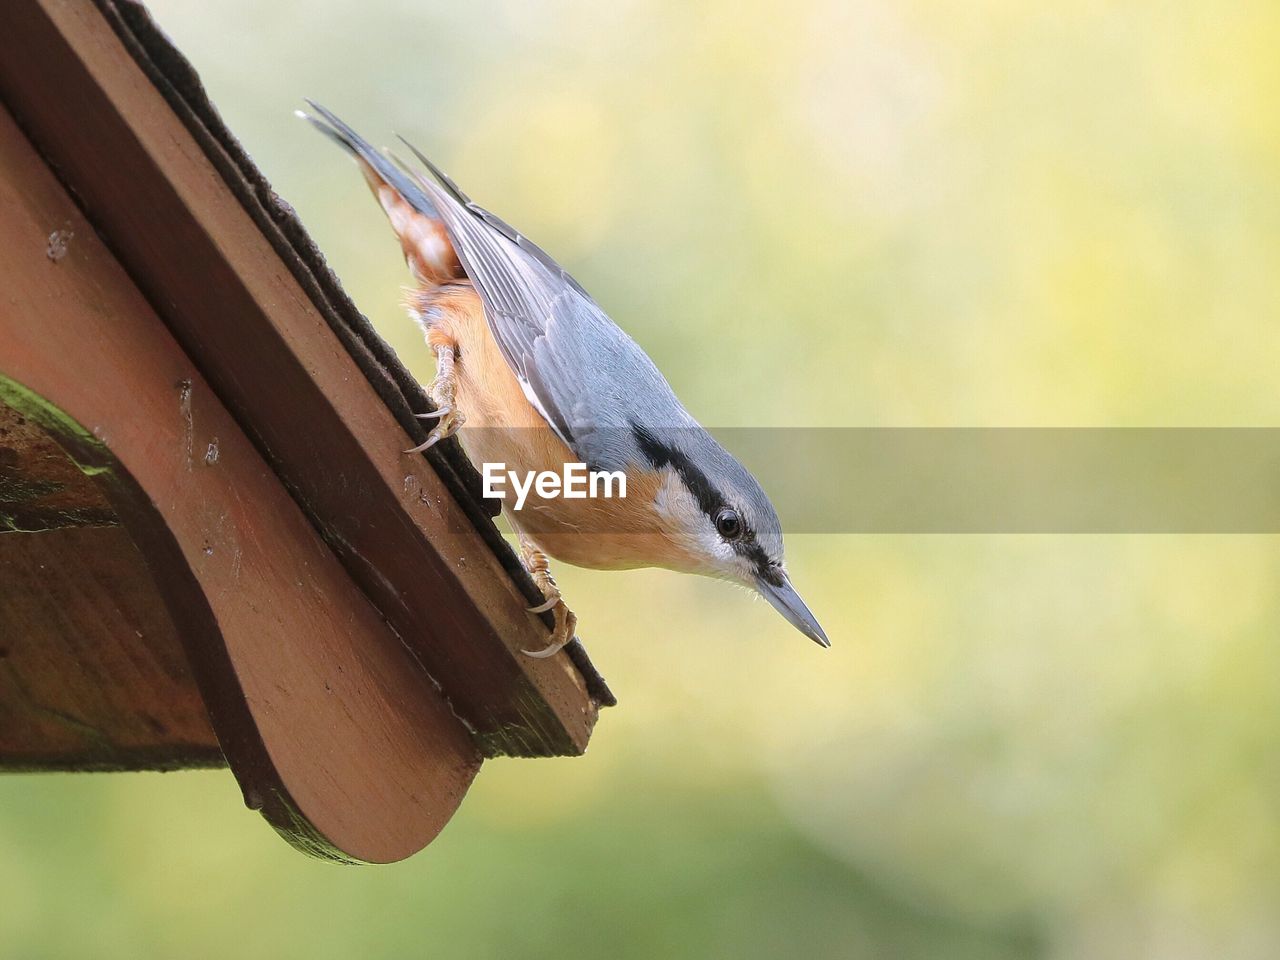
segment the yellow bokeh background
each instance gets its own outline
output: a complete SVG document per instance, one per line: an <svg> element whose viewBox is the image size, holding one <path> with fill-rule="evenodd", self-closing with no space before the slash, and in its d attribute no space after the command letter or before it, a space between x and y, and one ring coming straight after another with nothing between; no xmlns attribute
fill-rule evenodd
<svg viewBox="0 0 1280 960"><path fill-rule="evenodd" d="M592 655L622 700L602 718L586 758L487 763L456 819L424 854L389 868L341 868L304 859L243 806L230 773L0 777L0 957L493 957L1134 958L1280 957L1280 544L1270 536L799 536L787 543L792 575L834 642L823 652L739 590L670 573L557 571ZM1276 426L1280 415L1280 7L1271 0L1084 2L825 0L718 2L543 0L293 2L151 0L152 12L199 69L213 100L280 194L293 204L350 293L415 373L430 378L429 353L397 304L406 273L386 224L348 160L290 115L306 95L327 104L377 143L413 139L478 200L546 246L653 356L692 412L710 426Z"/></svg>

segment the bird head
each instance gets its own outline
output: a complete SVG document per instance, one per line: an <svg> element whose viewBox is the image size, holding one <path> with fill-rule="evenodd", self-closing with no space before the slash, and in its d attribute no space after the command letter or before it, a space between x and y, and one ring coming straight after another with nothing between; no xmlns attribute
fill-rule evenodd
<svg viewBox="0 0 1280 960"><path fill-rule="evenodd" d="M772 503L754 476L707 432L692 422L688 426L657 432L632 424L632 431L640 450L662 477L654 503L665 538L672 547L666 567L734 582L760 594L799 631L825 648L830 645L825 633L792 584L785 567L782 528Z"/></svg>

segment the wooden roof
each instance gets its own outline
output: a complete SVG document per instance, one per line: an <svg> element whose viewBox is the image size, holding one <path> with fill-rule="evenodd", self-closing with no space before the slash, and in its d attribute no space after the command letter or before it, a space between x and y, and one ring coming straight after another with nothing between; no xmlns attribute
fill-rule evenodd
<svg viewBox="0 0 1280 960"><path fill-rule="evenodd" d="M422 848L446 823L485 756L579 754L610 694L577 642L562 655L540 662L518 652L546 644L547 628L524 611L541 597L490 520L474 471L453 441L415 457L399 452L426 437L412 413L431 409L424 393L349 300L291 210L274 193L220 121L191 68L134 1L21 0L7 7L0 36L0 511L0 662L0 769L168 768L229 762L251 805L297 846L321 856L368 861L395 860Z"/></svg>

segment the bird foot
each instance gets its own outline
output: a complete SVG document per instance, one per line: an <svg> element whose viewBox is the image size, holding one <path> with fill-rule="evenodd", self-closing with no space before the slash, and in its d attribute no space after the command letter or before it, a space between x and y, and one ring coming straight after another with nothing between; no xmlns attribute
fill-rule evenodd
<svg viewBox="0 0 1280 960"><path fill-rule="evenodd" d="M553 612L554 622L550 644L541 650L521 650L524 655L537 659L548 658L559 652L575 638L577 616L566 605L555 581L550 572L548 558L522 535L520 539L522 561L535 583L546 599L542 604L526 608L531 615L539 615L546 612Z"/></svg>
<svg viewBox="0 0 1280 960"><path fill-rule="evenodd" d="M424 442L404 452L419 453L429 449L440 441L452 436L465 422L465 415L457 408L456 399L455 345L451 343L439 343L433 345L437 361L437 375L427 391L438 408L433 412L414 415L420 419L434 419L438 422Z"/></svg>

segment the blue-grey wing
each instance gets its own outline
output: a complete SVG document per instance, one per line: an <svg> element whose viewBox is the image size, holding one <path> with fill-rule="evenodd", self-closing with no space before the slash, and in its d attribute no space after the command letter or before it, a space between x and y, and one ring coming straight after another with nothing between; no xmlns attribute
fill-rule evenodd
<svg viewBox="0 0 1280 960"><path fill-rule="evenodd" d="M446 177L419 154L445 186L423 181L449 232L462 266L480 294L490 331L528 399L578 458L595 469L619 469L642 461L631 427L636 422L678 426L691 421L657 368L639 346L612 322L580 285L548 255L501 220L474 204Z"/></svg>

